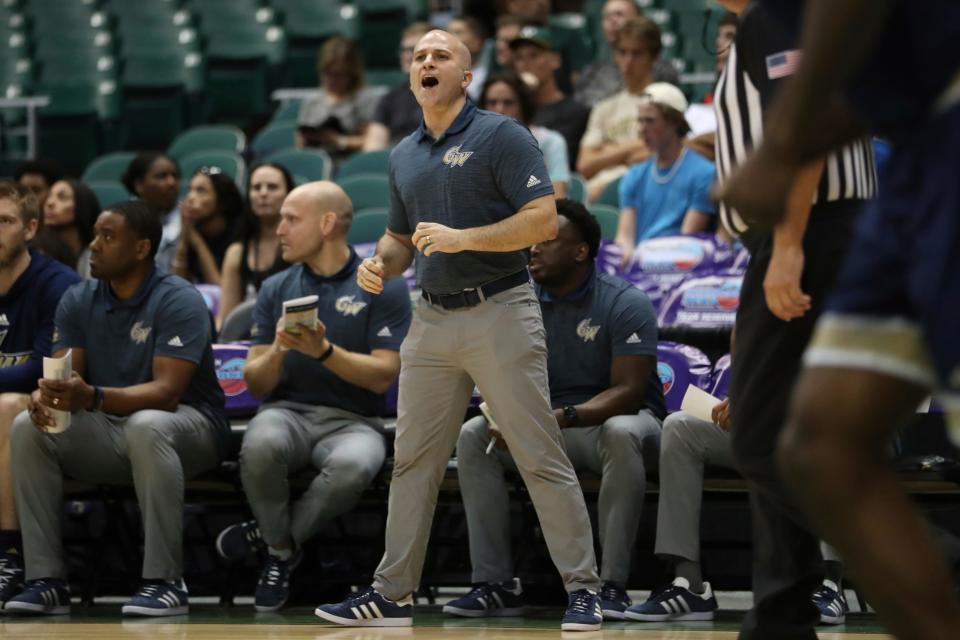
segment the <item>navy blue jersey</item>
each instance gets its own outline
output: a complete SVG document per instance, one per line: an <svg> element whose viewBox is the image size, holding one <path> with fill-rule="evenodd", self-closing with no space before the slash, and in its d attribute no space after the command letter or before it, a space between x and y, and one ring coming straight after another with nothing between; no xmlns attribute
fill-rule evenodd
<svg viewBox="0 0 960 640"><path fill-rule="evenodd" d="M397 145L390 157L391 202L388 228L397 234L411 235L419 222L433 222L457 229L472 228L494 224L511 216L530 201L554 193L538 142L525 127L515 120L492 112L479 110L468 99L461 112L439 140L434 140L423 125ZM524 269L528 260L527 251L489 252L468 251L452 254L437 252L428 257L417 255L417 277L421 288L432 293L444 294L478 286Z"/></svg>
<svg viewBox="0 0 960 640"><path fill-rule="evenodd" d="M257 298L252 339L254 344L265 345L273 342L277 322L282 315L284 301L314 294L319 297L318 318L326 326L326 336L331 343L352 352L368 354L377 348L398 351L409 327L412 313L408 290L402 277L385 280L383 293L376 295L365 291L356 283L356 272L361 260L351 247L350 258L340 272L328 277L318 275L302 264L297 264L267 279L262 286ZM340 408L363 416L380 416L385 410L384 396L347 382L332 372L322 363L302 353L291 351L285 354L280 382L267 401L282 400Z"/></svg>
<svg viewBox="0 0 960 640"><path fill-rule="evenodd" d="M13 392L28 393L36 388L38 379L42 376L42 358L51 354L56 310L63 293L72 285L80 281L79 275L68 267L41 254L30 251L31 261L27 269L15 281L6 295L0 296L0 392Z"/></svg>
<svg viewBox="0 0 960 640"><path fill-rule="evenodd" d="M153 269L134 295L126 300L118 300L105 280L88 280L71 287L63 297L57 311L55 349L78 348L85 350L86 362L85 381L96 386L124 388L153 381L153 361L156 356L186 360L198 366L179 403L195 407L209 418L215 427L223 452L229 441L230 431L224 412L224 396L216 376L212 348L213 329L211 316L199 291L182 278Z"/></svg>
<svg viewBox="0 0 960 640"><path fill-rule="evenodd" d="M551 402L554 408L569 404L579 404L610 388L610 374L613 358L626 355L647 355L656 359L658 336L656 313L646 294L621 278L594 271L576 291L561 299L553 299L543 287L536 287L541 306L548 350L548 374ZM661 382L653 366L644 398L644 406L661 419L666 413Z"/></svg>

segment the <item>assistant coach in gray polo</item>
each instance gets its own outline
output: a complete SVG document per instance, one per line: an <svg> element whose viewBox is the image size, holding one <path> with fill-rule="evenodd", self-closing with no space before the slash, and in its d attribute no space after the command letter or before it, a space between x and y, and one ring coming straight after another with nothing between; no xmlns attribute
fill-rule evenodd
<svg viewBox="0 0 960 640"><path fill-rule="evenodd" d="M360 264L357 280L362 288L379 294L385 278L401 275L417 255L417 277L423 293L400 353L401 371L394 469L390 492L384 555L371 588L340 603L318 607L317 616L344 625L410 625L413 613L411 595L419 583L440 482L456 442L474 383L492 409L535 505L548 547L569 593L568 609L561 627L566 630L600 629L599 586L591 527L578 480L563 447L559 427L549 402L545 334L538 301L526 271L527 247L556 237L558 223L553 191L538 145L529 131L513 119L478 109L464 96L471 79L469 53L457 39L444 31L432 31L418 42L411 68L411 87L425 114L420 128L398 144L390 158L391 207L388 227L373 257Z"/></svg>

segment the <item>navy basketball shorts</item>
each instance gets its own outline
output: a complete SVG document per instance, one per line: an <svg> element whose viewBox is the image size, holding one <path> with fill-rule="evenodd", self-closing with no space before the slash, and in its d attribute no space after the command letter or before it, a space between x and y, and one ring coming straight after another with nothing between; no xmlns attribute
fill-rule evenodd
<svg viewBox="0 0 960 640"><path fill-rule="evenodd" d="M947 413L954 441L960 443L960 105L955 105L929 121L926 127L896 145L880 176L879 196L868 205L858 220L850 252L805 356L805 366L870 370L930 389Z"/></svg>

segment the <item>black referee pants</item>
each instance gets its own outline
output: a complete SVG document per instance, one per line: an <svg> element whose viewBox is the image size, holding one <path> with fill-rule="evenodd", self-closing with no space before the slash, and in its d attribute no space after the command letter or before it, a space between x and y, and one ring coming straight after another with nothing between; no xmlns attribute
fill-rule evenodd
<svg viewBox="0 0 960 640"><path fill-rule="evenodd" d="M850 242L853 221L861 202L841 201L814 206L803 241L805 261L800 288L812 298L812 308L805 316L785 323L774 316L766 305L763 284L773 247L772 233L747 234L744 240L752 254L740 295L730 392L733 423L732 442L737 467L749 482L753 531L753 580L754 606L745 617L739 637L743 640L816 640L815 628L820 616L810 597L823 580L823 563L817 538L807 528L806 521L783 483L775 457L777 441L784 426L791 392L801 367L801 359Z"/></svg>

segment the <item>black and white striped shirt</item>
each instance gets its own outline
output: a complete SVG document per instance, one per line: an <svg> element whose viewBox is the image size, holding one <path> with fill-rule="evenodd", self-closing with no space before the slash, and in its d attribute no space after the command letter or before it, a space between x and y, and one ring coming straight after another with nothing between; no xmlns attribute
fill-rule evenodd
<svg viewBox="0 0 960 640"><path fill-rule="evenodd" d="M766 16L763 8L754 5L742 15L735 44L731 49L725 69L719 79L714 96L714 102L717 116L716 167L719 182L724 182L762 140L764 115L783 79L792 73L800 55L795 43L774 21ZM864 138L831 153L827 158L822 178L813 203L843 200L864 200L874 197L877 184L873 147L869 138ZM727 230L737 236L749 228L734 209L721 202L719 210L721 221Z"/></svg>

